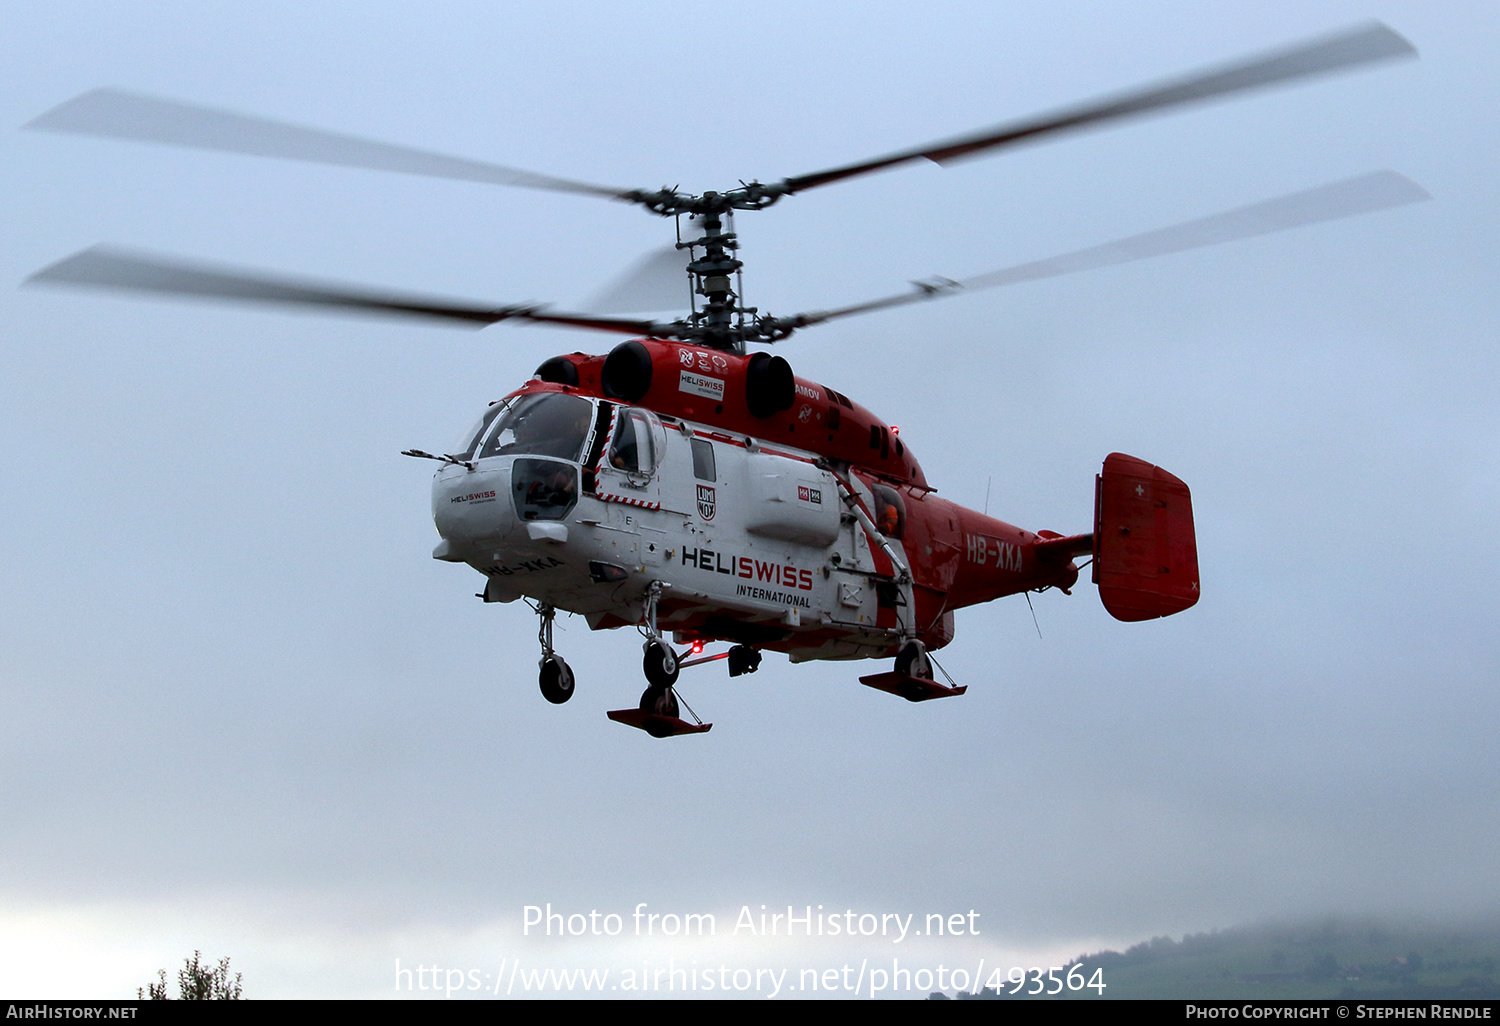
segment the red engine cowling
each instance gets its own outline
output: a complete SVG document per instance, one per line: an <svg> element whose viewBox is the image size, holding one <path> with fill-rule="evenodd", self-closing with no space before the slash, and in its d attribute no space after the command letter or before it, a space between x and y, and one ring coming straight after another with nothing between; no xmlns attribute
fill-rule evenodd
<svg viewBox="0 0 1500 1026"><path fill-rule="evenodd" d="M643 405L661 414L681 418L768 442L785 444L872 470L891 480L927 489L925 475L897 432L860 405L832 389L795 376L786 360L761 352L744 356L656 338L622 342L605 357L576 353L548 359L536 371L537 378L617 402Z"/></svg>
<svg viewBox="0 0 1500 1026"><path fill-rule="evenodd" d="M1107 457L1096 483L1093 577L1106 610L1119 621L1140 621L1171 615L1193 606L1201 594L1190 492L1184 482L1160 468L1125 454L1115 453Z"/></svg>

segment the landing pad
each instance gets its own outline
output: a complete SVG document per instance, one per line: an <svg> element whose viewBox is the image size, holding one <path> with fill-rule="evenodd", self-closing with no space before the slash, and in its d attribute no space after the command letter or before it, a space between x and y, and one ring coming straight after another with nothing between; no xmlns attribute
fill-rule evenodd
<svg viewBox="0 0 1500 1026"><path fill-rule="evenodd" d="M676 735L702 733L710 731L712 723L698 724L690 723L679 718L650 713L636 708L608 711L607 715L610 719L645 731L654 737L663 738Z"/></svg>
<svg viewBox="0 0 1500 1026"><path fill-rule="evenodd" d="M911 702L921 702L939 698L957 696L966 693L967 686L950 687L929 679L911 677L893 671L884 673L860 677L860 682L865 685L906 699Z"/></svg>

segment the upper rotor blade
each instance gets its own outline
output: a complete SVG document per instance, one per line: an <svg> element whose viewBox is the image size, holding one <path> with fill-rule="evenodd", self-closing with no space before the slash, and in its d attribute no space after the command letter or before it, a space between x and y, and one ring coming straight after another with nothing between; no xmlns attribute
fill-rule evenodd
<svg viewBox="0 0 1500 1026"><path fill-rule="evenodd" d="M1000 146L1148 112L1382 60L1415 56L1417 51L1408 41L1383 24L1377 23L1246 61L1198 73L1175 81L1106 98L1031 119L995 126L980 132L838 168L787 179L780 185L788 192L795 192L922 158L941 163L974 156Z"/></svg>
<svg viewBox="0 0 1500 1026"><path fill-rule="evenodd" d="M255 272L211 267L103 247L91 247L31 275L26 284L53 284L147 292L192 297L331 309L337 312L413 316L478 327L514 319L642 335L652 335L663 327L652 322L560 313L552 314L531 306L487 307L437 298L370 291L352 287L270 276Z"/></svg>
<svg viewBox="0 0 1500 1026"><path fill-rule="evenodd" d="M33 129L135 140L204 149L486 183L630 199L631 191L569 180L494 164L406 147L113 89L95 89L46 112L24 126Z"/></svg>
<svg viewBox="0 0 1500 1026"><path fill-rule="evenodd" d="M918 283L917 290L838 309L816 312L785 319L789 327L802 327L837 318L918 302L966 291L1055 277L1238 240L1427 200L1431 196L1416 183L1392 171L1380 171L1345 180L1043 260L1029 262L958 281L938 279L930 283Z"/></svg>

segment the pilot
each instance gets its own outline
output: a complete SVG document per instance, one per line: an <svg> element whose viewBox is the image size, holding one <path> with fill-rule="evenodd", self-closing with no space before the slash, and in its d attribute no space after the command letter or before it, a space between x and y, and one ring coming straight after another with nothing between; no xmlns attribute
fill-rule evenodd
<svg viewBox="0 0 1500 1026"><path fill-rule="evenodd" d="M576 437L581 442L587 436L593 416L593 407L589 405L576 405L574 419L568 433L569 437Z"/></svg>
<svg viewBox="0 0 1500 1026"><path fill-rule="evenodd" d="M528 505L540 507L559 507L570 508L576 497L576 478L572 468L561 464L551 464L553 471L542 478L533 480L527 492L526 501Z"/></svg>
<svg viewBox="0 0 1500 1026"><path fill-rule="evenodd" d="M881 497L880 506L880 515L877 522L881 534L889 538L896 537L900 524L900 514L895 502L885 497Z"/></svg>
<svg viewBox="0 0 1500 1026"><path fill-rule="evenodd" d="M577 459L589 426L593 406L586 401L566 395L543 394L522 409L519 416L513 425L514 441L508 448L516 451L568 459Z"/></svg>
<svg viewBox="0 0 1500 1026"><path fill-rule="evenodd" d="M634 419L622 413L617 422L616 433L610 454L611 465L618 470L633 472L639 469L638 449Z"/></svg>

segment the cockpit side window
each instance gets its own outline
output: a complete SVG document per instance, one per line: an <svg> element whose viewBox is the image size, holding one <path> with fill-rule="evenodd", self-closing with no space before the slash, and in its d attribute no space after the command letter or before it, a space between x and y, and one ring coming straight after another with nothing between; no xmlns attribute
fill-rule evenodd
<svg viewBox="0 0 1500 1026"><path fill-rule="evenodd" d="M557 393L542 393L523 397L512 405L498 421L492 433L480 452L480 459L508 454L545 456L574 461L578 460L590 427L592 404L582 397Z"/></svg>
<svg viewBox="0 0 1500 1026"><path fill-rule="evenodd" d="M654 470L655 462L650 421L642 410L621 408L617 413L615 429L608 453L609 464L612 468L630 474L649 474Z"/></svg>

